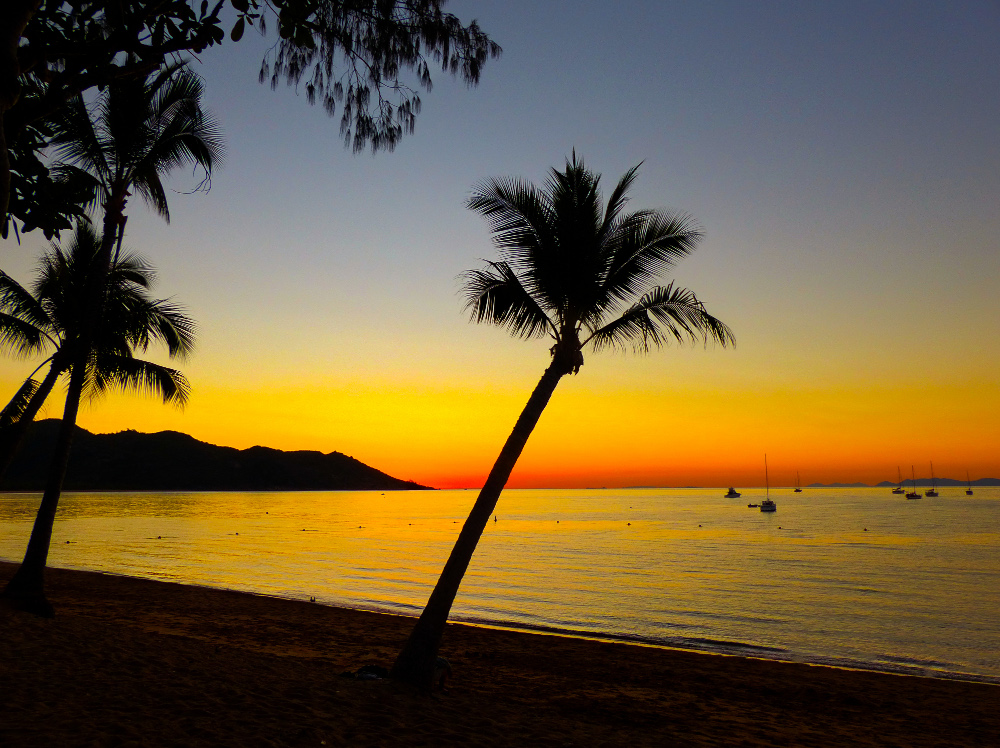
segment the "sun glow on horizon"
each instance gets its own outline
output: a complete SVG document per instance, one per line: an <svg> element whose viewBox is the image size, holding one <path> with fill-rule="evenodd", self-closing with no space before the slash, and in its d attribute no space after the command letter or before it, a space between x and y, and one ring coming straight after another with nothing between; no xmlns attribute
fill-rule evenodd
<svg viewBox="0 0 1000 748"><path fill-rule="evenodd" d="M662 391L616 386L597 375L589 383L583 374L560 385L532 435L510 479L508 487L748 486L763 485L763 455L767 452L773 485L793 485L797 471L804 483L894 481L897 467L916 465L918 475L926 475L931 460L939 477L1000 477L1000 466L994 448L1000 416L1000 398L985 381L960 387L932 386L820 389L782 387L754 392L688 388ZM146 399L114 394L83 406L78 424L94 432L176 430L210 443L242 449L259 445L285 450L339 451L396 477L439 488L481 487L531 390L514 386L453 388L353 384L339 388L297 386L256 391L206 385L196 389L187 408L180 410ZM906 428L909 422L934 422L934 431ZM58 417L61 403L52 402L41 417Z"/></svg>

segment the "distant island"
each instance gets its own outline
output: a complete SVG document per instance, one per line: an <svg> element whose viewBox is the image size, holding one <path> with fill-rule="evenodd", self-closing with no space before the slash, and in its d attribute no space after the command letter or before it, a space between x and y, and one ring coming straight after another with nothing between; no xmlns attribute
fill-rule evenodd
<svg viewBox="0 0 1000 748"><path fill-rule="evenodd" d="M806 487L822 488L841 487L847 488L874 487L894 487L899 484L894 481L883 481L873 485L862 483L832 483L828 484L816 483L810 484ZM963 487L967 486L967 481L945 478L936 478L934 482L939 487ZM982 478L971 481L971 486L1000 486L1000 479L994 478ZM914 480L917 487L930 487L932 483L932 478L922 478ZM913 480L907 479L903 481L904 487L915 485Z"/></svg>
<svg viewBox="0 0 1000 748"><path fill-rule="evenodd" d="M209 444L182 433L167 431L150 434L129 430L111 434L95 434L78 427L63 489L70 491L188 491L385 490L432 490L426 486L392 477L353 458L337 452L326 454L316 451L285 451L259 446L241 450ZM43 491L59 424L56 418L34 423L1 485L2 490Z"/></svg>

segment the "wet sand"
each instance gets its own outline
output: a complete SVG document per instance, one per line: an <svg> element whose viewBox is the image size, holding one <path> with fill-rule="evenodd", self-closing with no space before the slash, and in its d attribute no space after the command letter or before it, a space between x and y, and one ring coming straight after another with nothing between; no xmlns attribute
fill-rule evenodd
<svg viewBox="0 0 1000 748"><path fill-rule="evenodd" d="M58 617L47 621L0 606L0 745L5 746L516 746L1000 746L1000 686L801 665L456 625L449 627L441 650L455 668L450 693L425 696L388 681L354 681L339 675L368 663L389 666L409 631L413 619L237 593L77 571L48 570L48 591ZM0 583L5 582L15 567L0 562Z"/></svg>

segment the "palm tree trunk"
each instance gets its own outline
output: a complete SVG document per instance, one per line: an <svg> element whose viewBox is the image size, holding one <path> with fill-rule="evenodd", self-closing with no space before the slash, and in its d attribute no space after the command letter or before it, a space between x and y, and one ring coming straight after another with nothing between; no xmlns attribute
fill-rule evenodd
<svg viewBox="0 0 1000 748"><path fill-rule="evenodd" d="M62 420L51 465L49 476L25 555L22 563L1 594L12 600L16 607L46 617L54 617L54 610L44 594L44 574L56 512L68 464L71 446L76 429L76 419L86 374L85 362L80 361L73 366Z"/></svg>
<svg viewBox="0 0 1000 748"><path fill-rule="evenodd" d="M32 396L27 406L18 421L0 430L0 482L2 482L7 470L15 457L27 431L33 422L38 412L50 393L62 370L53 362L45 378Z"/></svg>
<svg viewBox="0 0 1000 748"><path fill-rule="evenodd" d="M562 376L570 372L565 363L558 355L543 375L517 421L489 475L465 523L448 560L430 597L407 642L393 665L390 677L425 689L430 689L438 649L454 600L480 538L495 509L501 493L528 439Z"/></svg>

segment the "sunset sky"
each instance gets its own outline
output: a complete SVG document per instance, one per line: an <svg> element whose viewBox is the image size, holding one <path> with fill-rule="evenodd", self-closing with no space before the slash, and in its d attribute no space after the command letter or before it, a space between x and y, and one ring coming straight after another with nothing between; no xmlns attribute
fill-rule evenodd
<svg viewBox="0 0 1000 748"><path fill-rule="evenodd" d="M182 194L195 183L187 171L174 177L169 226L134 200L125 241L160 270L156 294L181 301L201 325L197 352L183 367L195 390L184 411L133 397L110 397L85 405L78 422L91 431L178 429L213 444L341 451L396 476L443 488L480 485L549 358L546 341L515 341L500 329L472 325L463 311L457 275L495 256L485 222L463 207L473 185L490 176L517 176L539 183L575 149L610 188L625 170L643 161L631 208L668 207L689 211L705 229L705 240L674 275L736 332L737 348L670 347L645 357L590 353L579 376L564 378L511 478L510 486L760 485L766 451L773 483L852 481L895 479L897 470L957 478L1000 477L1000 4L989 0L949 2L621 2L452 0L445 9L480 24L505 49L473 90L439 72L413 133L392 153L351 155L338 134L338 122L283 85L276 92L256 82L260 58L272 42L253 34L205 53L194 67L207 81L207 103L226 133L227 157L208 194ZM37 233L3 243L0 267L27 284L45 241ZM6 399L37 362L0 360L0 397ZM54 399L44 415L59 417L62 404Z"/></svg>

